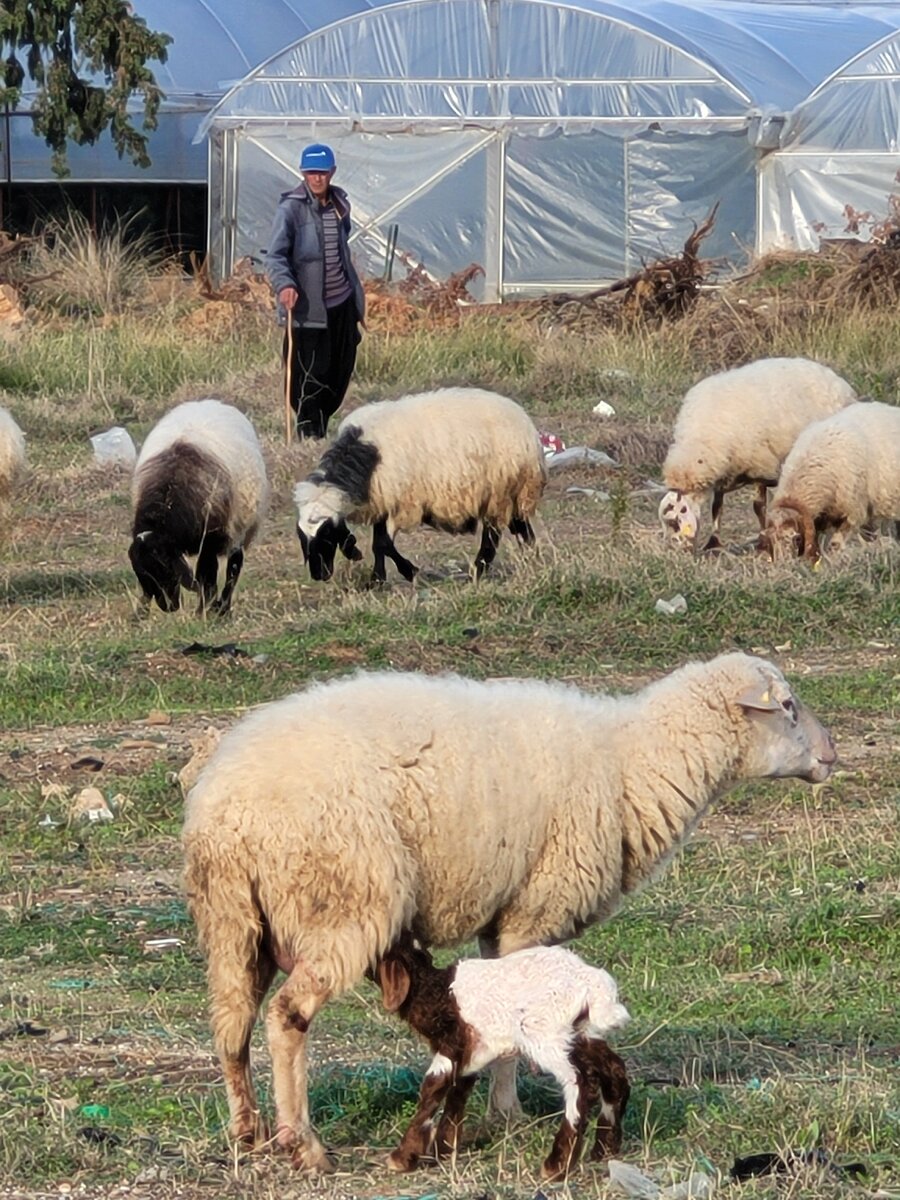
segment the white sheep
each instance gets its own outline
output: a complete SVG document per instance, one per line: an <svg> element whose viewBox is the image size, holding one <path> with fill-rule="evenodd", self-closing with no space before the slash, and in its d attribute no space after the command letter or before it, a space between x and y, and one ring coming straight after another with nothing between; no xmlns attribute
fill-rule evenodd
<svg viewBox="0 0 900 1200"><path fill-rule="evenodd" d="M335 440L306 480L296 485L297 531L313 579L330 579L338 547L350 559L362 558L346 521L361 522L373 526L374 582L385 582L385 557L390 558L406 581L412 579L418 569L395 549L394 534L425 524L450 533L472 533L481 522L482 536L474 570L478 578L492 562L504 527L528 545L535 539L531 523L547 479L546 465L537 430L524 410L510 398L476 388L447 388L359 407L341 422Z"/></svg>
<svg viewBox="0 0 900 1200"><path fill-rule="evenodd" d="M889 521L900 531L900 407L878 402L866 402L853 405L809 426L801 433L786 460L772 500L763 545L773 557L789 547L814 564L821 555L821 544L828 535L838 540L855 531L869 532L878 522Z"/></svg>
<svg viewBox="0 0 900 1200"><path fill-rule="evenodd" d="M685 666L631 697L591 696L569 687L533 680L479 681L380 671L321 684L255 710L226 732L187 798L183 838L187 900L207 956L212 1028L228 1091L233 1136L251 1142L263 1133L250 1076L248 1050L256 1014L278 968L289 974L266 1011L279 1143L292 1148L295 1165L312 1171L329 1169L329 1159L310 1125L306 1083L306 1031L323 1003L356 984L407 928L426 945L455 945L477 936L486 957L567 939L614 912L623 898L664 866L717 797L741 779L795 776L817 783L828 777L836 757L829 734L799 702L781 673L768 661L735 652ZM516 1106L514 1071L497 1067L491 1103L505 1112Z"/></svg>
<svg viewBox="0 0 900 1200"><path fill-rule="evenodd" d="M250 420L235 408L212 398L182 403L171 410L150 430L136 461L132 483L133 524L129 558L142 590L145 607L153 599L164 612L179 609L181 587L200 593L199 612L227 613L242 566L244 551L251 544L264 517L269 499L269 484L260 445ZM224 586L218 596L218 557L227 556ZM192 573L185 556L198 556Z"/></svg>
<svg viewBox="0 0 900 1200"><path fill-rule="evenodd" d="M720 526L724 494L747 484L756 484L757 494L753 507L761 531L765 528L767 489L776 485L783 462L800 431L809 424L857 400L855 389L828 367L806 358L766 358L705 378L686 392L675 424L673 440L663 465L663 481L669 489L659 504L659 516L664 528L681 541L696 543L705 495L712 491L712 533L704 549L709 550L721 547Z"/></svg>
<svg viewBox="0 0 900 1200"><path fill-rule="evenodd" d="M523 949L500 959L463 960L439 970L426 950L406 935L379 961L375 973L387 1011L396 1012L428 1041L434 1056L421 1088L418 1108L398 1147L389 1155L388 1165L398 1171L411 1171L431 1147L439 1158L455 1151L467 1100L479 1072L497 1060L522 1056L554 1076L564 1092L565 1112L552 1149L542 1166L543 1179L562 1179L576 1166L591 1109L601 1100L592 1159L618 1154L622 1139L622 1120L630 1091L624 1062L603 1040L609 1032L626 1024L630 1015L619 1001L615 980L604 970L590 966L572 952L557 946ZM431 1119L443 1104L443 1113L436 1132Z"/></svg>
<svg viewBox="0 0 900 1200"><path fill-rule="evenodd" d="M11 495L25 471L26 463L26 454L24 434L8 411L0 406L0 519L5 515Z"/></svg>

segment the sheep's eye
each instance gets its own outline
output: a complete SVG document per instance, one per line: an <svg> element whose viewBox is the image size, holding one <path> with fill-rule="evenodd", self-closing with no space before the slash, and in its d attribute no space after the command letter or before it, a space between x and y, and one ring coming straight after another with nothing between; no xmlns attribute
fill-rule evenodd
<svg viewBox="0 0 900 1200"><path fill-rule="evenodd" d="M796 703L792 697L790 697L782 702L782 706L789 718L792 724L796 724L798 717L798 712Z"/></svg>

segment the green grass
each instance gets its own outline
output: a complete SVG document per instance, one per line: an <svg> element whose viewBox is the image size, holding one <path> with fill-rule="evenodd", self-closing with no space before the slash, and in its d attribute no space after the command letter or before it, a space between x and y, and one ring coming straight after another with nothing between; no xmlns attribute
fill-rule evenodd
<svg viewBox="0 0 900 1200"><path fill-rule="evenodd" d="M893 312L712 326L710 310L674 328L633 332L469 316L455 330L367 334L349 403L452 382L497 387L520 397L541 427L560 431L570 443L618 447L620 472L571 471L550 480L534 553L502 543L494 573L477 587L462 580L473 543L420 532L403 535L402 550L435 573L370 592L363 564L343 565L331 586L309 583L294 534L289 485L315 461L316 449L282 446L278 336L268 318L244 309L209 331L183 300L101 319L47 320L18 338L0 365L0 399L27 430L31 470L0 551L0 1113L0 1182L35 1197L68 1182L89 1194L278 1197L520 1197L536 1195L538 1167L554 1135L560 1099L547 1079L520 1072L526 1122L506 1130L485 1122L485 1082L471 1100L468 1146L455 1163L399 1181L381 1163L412 1113L426 1052L381 1006L371 983L326 1006L312 1030L312 1117L339 1161L339 1176L321 1186L298 1178L282 1158L236 1155L226 1137L227 1105L206 1029L204 967L180 892L181 791L174 777L208 723L224 729L245 709L318 680L361 668L453 670L478 678L512 675L560 678L594 690L629 690L688 659L738 647L776 659L836 737L841 768L823 789L789 782L743 785L727 795L663 877L576 943L582 954L614 971L634 1020L616 1041L634 1083L622 1156L663 1183L683 1180L693 1168L726 1175L736 1155L821 1145L840 1161L866 1161L869 1191L900 1192L900 850L897 843L900 710L898 547L858 545L814 573L801 564L768 565L746 552L696 560L664 546L644 480L656 477L678 399L694 380L751 353L805 353L831 363L863 390L891 398L900 375ZM87 434L118 420L139 437L172 402L216 393L246 409L262 434L273 482L272 516L248 558L229 622L203 624L190 611L136 621L128 557L128 477L92 468ZM756 1180L741 1196L860 1196L860 1186L813 1174L799 1181ZM72 819L71 797L84 786L98 786L116 814L109 825ZM754 534L748 499L739 492L725 503L726 536L747 542ZM604 1166L587 1164L557 1195L611 1195ZM253 1043L263 1104L272 1089L262 1028ZM240 656L181 653L193 642L240 647ZM681 592L687 613L667 618L654 606ZM568 484L600 486L611 500L568 495ZM590 413L601 397L617 409L606 424ZM95 774L74 766L87 753L104 762Z"/></svg>

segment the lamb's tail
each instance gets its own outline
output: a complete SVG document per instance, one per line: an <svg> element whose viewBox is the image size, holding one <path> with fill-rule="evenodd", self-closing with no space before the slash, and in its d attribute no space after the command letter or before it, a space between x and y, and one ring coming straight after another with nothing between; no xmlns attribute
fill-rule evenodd
<svg viewBox="0 0 900 1200"><path fill-rule="evenodd" d="M615 980L605 971L599 969L594 972L588 991L587 999L588 1015L588 1033L592 1036L603 1038L611 1031L623 1027L630 1019L629 1011L618 1000L618 990Z"/></svg>

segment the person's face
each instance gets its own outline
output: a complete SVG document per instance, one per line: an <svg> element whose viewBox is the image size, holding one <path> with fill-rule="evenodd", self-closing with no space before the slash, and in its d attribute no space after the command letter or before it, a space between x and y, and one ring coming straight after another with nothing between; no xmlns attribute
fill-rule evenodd
<svg viewBox="0 0 900 1200"><path fill-rule="evenodd" d="M330 181L334 173L334 169L327 171L321 171L313 170L303 172L304 179L310 192L319 200L323 199L327 193Z"/></svg>

